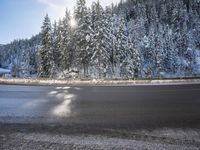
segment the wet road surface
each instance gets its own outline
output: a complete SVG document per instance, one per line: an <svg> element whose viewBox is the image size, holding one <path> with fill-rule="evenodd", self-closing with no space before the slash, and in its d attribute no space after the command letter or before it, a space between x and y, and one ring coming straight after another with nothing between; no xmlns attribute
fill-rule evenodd
<svg viewBox="0 0 200 150"><path fill-rule="evenodd" d="M174 127L200 126L200 85L176 85L154 86L108 87L56 87L34 86L24 86L0 85L0 122L24 123L28 122L41 123L55 123L59 122L65 124L72 122L75 123L88 124L113 125L139 127L155 127L160 126L167 127L176 126Z"/></svg>
<svg viewBox="0 0 200 150"><path fill-rule="evenodd" d="M177 85L135 86L118 86L112 87L107 86L91 87L87 86L83 87L53 86L28 86L6 85L0 85L0 145L4 143L3 149L7 149L10 141L14 140L17 144L21 134L29 133L22 136L35 141L30 144L38 143L37 138L41 139L41 136L47 136L49 140L55 140L45 134L49 134L80 135L99 135L124 138L133 139L137 141L148 141L160 143L175 144L175 146L183 144L184 148L191 145L193 150L200 147L200 130L200 85ZM174 139L175 134L177 136L177 130L180 130L181 139ZM154 150L159 145L151 145ZM7 142L2 142L1 138L6 140L7 136ZM96 149L93 146L86 149ZM46 144L52 145L52 141ZM33 147L28 147L28 149L33 149ZM76 137L75 140L80 141ZM170 138L165 136L170 135ZM97 144L100 141L96 140ZM182 146L177 149L182 149ZM71 137L64 137L63 139ZM40 133L40 135L34 133ZM184 134L184 140L182 139ZM87 138L87 136L82 138Z"/></svg>

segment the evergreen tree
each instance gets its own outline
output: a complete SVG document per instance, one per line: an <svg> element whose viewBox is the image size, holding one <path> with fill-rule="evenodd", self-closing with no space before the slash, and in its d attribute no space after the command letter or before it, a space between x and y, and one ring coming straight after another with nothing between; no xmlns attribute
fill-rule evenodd
<svg viewBox="0 0 200 150"><path fill-rule="evenodd" d="M77 22L77 26L75 31L76 45L76 64L79 69L82 68L83 68L84 72L84 77L88 75L88 69L91 59L93 44L93 35L94 33L92 28L91 15L89 10L87 9L85 0L77 0L77 2L75 12L75 18Z"/></svg>
<svg viewBox="0 0 200 150"><path fill-rule="evenodd" d="M30 58L30 46L28 41L28 43L24 48L23 46L22 53L21 68L21 77L27 78L31 76L30 75L31 70L29 69L31 69L30 62L31 61Z"/></svg>
<svg viewBox="0 0 200 150"><path fill-rule="evenodd" d="M109 62L109 55L108 51L106 47L107 41L106 41L108 37L107 38L106 28L106 24L104 18L105 20L105 13L102 7L99 2L98 0L97 3L93 3L94 12L93 16L94 30L94 42L95 44L92 58L93 62L93 65L98 69L99 77L100 78L106 77L107 70Z"/></svg>
<svg viewBox="0 0 200 150"><path fill-rule="evenodd" d="M127 62L125 61L128 56L129 54L130 56L130 52L128 48L127 49L128 41L128 34L126 28L126 23L124 18L121 18L120 21L120 25L117 32L116 36L115 47L115 52L114 59L115 57L117 67L120 67L120 77L123 77L126 73L126 69L125 71L124 67L125 69L124 64L125 63Z"/></svg>
<svg viewBox="0 0 200 150"><path fill-rule="evenodd" d="M176 44L174 42L174 36L173 31L168 25L164 30L164 39L165 39L163 48L164 50L165 57L164 64L165 71L169 73L175 74L178 68L178 60L177 62L178 54L178 50L176 48Z"/></svg>
<svg viewBox="0 0 200 150"><path fill-rule="evenodd" d="M39 77L50 78L57 78L57 75L62 71L65 75L78 69L80 77L87 77L92 76L96 78L112 78L116 77L127 78L133 78L139 75L143 77L159 77L166 74L170 77L200 75L199 67L200 31L200 0L171 0L167 1L160 0L156 1L152 0L147 1L145 0L134 0L121 1L119 5L113 5L104 9L99 2L93 3L91 9L86 7L86 0L77 0L74 16L77 24L76 27L69 25L73 17L66 10L66 16L54 24L52 30L50 20L46 15L43 25L41 33L28 40L17 40L5 45L0 45L0 66L10 68L14 77L28 77L38 72Z"/></svg>
<svg viewBox="0 0 200 150"><path fill-rule="evenodd" d="M71 66L72 60L71 61L72 54L71 49L70 45L71 47L71 34L70 19L70 14L67 9L65 15L63 22L63 27L61 32L62 36L62 45L61 47L63 56L62 59L62 63L63 67L62 67L65 71L67 68L68 72Z"/></svg>
<svg viewBox="0 0 200 150"><path fill-rule="evenodd" d="M41 34L42 37L41 48L39 51L40 63L39 73L39 77L46 78L52 77L54 72L53 68L55 65L54 66L53 55L52 38L52 32L51 23L49 18L48 15L46 15L43 24Z"/></svg>
<svg viewBox="0 0 200 150"><path fill-rule="evenodd" d="M53 32L52 37L53 41L52 39L53 44L52 42L53 48L53 58L55 66L57 69L61 70L62 60L61 62L62 56L60 43L61 41L61 35L60 31L61 33L59 26L58 27L56 20L55 23L53 25Z"/></svg>
<svg viewBox="0 0 200 150"><path fill-rule="evenodd" d="M115 35L114 16L113 11L111 7L106 7L104 18L105 26L105 32L106 42L105 44L107 52L109 56L109 61L107 65L107 72L109 76L110 74L111 78L114 74L114 47Z"/></svg>
<svg viewBox="0 0 200 150"><path fill-rule="evenodd" d="M140 75L141 67L141 61L140 54L138 50L138 49L135 48L134 44L130 38L129 36L128 40L128 44L126 50L127 48L128 55L126 57L124 62L126 70L125 69L126 73L126 77L129 78L135 78L139 76Z"/></svg>

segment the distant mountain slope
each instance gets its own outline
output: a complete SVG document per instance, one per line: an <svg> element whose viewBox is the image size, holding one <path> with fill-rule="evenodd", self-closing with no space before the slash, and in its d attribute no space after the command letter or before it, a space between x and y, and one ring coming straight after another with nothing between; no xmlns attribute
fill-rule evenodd
<svg viewBox="0 0 200 150"><path fill-rule="evenodd" d="M31 72L33 72L33 73L37 71L37 67L36 58L37 53L40 43L41 39L40 35L35 35L37 36L34 36L30 39L15 40L9 44L1 45L0 48L1 53L0 54L0 67L3 67L11 69L13 73L17 75L15 76L23 76L23 70L22 70L24 66L23 65L27 60L29 61L27 66L25 67L31 68Z"/></svg>

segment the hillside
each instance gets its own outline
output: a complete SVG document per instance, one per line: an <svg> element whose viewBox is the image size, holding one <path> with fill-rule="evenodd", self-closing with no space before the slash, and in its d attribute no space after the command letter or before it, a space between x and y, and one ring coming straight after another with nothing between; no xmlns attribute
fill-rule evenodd
<svg viewBox="0 0 200 150"><path fill-rule="evenodd" d="M83 0L78 0L73 15L66 11L66 16L61 20L56 22L52 25L50 18L46 15L40 35L35 36L29 40L18 40L6 45L0 47L1 52L0 62L0 66L10 68L15 76L20 77L31 77L33 74L43 78L98 78L121 78L125 79L136 78L179 77L190 77L199 76L200 72L200 0L166 0L127 0L118 4L103 8L100 3L94 3L88 8Z"/></svg>

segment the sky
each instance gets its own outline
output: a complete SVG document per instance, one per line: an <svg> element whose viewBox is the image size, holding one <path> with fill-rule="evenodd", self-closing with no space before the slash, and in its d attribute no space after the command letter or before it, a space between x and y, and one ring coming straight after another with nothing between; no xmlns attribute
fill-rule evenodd
<svg viewBox="0 0 200 150"><path fill-rule="evenodd" d="M29 38L38 33L39 33L41 28L44 17L48 12L52 22L61 18L64 16L66 8L67 8L72 12L76 2L76 0L0 0L0 44L5 44L10 42L16 39ZM112 3L116 4L121 0L100 0L100 2L104 7ZM97 1L95 0L86 0L88 7L93 1Z"/></svg>

